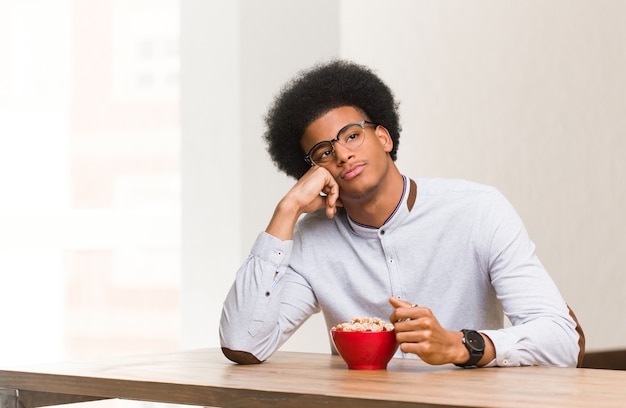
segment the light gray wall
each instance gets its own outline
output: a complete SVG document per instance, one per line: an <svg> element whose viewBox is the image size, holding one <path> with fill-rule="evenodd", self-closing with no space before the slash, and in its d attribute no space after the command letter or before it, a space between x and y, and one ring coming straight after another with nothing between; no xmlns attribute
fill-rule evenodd
<svg viewBox="0 0 626 408"><path fill-rule="evenodd" d="M182 246L181 319L182 324L181 347L188 348L210 345L217 346L216 329L219 319L221 299L232 278L232 270L237 267L241 255L239 250L241 201L239 183L241 171L240 144L241 125L239 91L239 11L237 2L221 1L183 0L181 4L181 133Z"/></svg>
<svg viewBox="0 0 626 408"><path fill-rule="evenodd" d="M621 312L626 309L626 278L622 266L626 245L624 205L626 200L626 114L626 28L623 23L625 2L588 0L552 1L506 1L502 0L414 1L347 0L339 1L183 1L182 25L183 105L183 333L185 346L216 346L221 301L258 232L264 228L276 203L292 182L275 171L261 143L262 117L277 88L299 69L331 56L343 56L371 66L391 85L400 100L403 125L398 164L403 172L412 176L462 177L494 185L504 192L523 217L543 261L586 330L589 349L626 348L626 328ZM315 317L285 348L322 351L328 350L320 317Z"/></svg>

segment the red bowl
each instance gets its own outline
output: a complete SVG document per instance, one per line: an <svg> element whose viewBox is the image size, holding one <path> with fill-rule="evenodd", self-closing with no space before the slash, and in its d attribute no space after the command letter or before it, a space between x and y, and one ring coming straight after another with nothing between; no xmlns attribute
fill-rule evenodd
<svg viewBox="0 0 626 408"><path fill-rule="evenodd" d="M386 369L388 362L390 361L398 347L395 331L364 332L350 331L339 331L331 329L331 337L336 350L346 363L349 369L369 370Z"/></svg>

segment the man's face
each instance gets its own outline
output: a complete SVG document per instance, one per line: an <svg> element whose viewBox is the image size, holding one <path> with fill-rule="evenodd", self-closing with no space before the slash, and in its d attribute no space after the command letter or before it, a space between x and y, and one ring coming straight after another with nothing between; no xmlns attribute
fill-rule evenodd
<svg viewBox="0 0 626 408"><path fill-rule="evenodd" d="M384 127L373 124L368 124L363 127L362 132L363 142L356 147L351 148L349 143L341 143L349 140L342 136L342 141L333 141L332 146L334 153L330 154L328 161L320 164L330 172L339 184L341 197L346 198L352 195L356 198L365 195L379 183L385 175L392 161L388 153L392 150L393 143L388 132ZM351 106L344 106L330 111L310 124L306 129L301 140L301 146L305 152L309 152L311 148L320 142L334 139L346 125L369 119L363 113Z"/></svg>

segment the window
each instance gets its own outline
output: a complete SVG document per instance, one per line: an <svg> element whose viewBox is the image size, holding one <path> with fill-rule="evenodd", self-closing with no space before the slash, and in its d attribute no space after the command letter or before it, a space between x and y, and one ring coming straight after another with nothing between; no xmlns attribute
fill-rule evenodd
<svg viewBox="0 0 626 408"><path fill-rule="evenodd" d="M179 34L178 1L108 0L89 2L74 0L47 2L29 0L0 5L0 242L0 308L3 312L3 341L0 358L6 364L100 357L104 355L167 351L179 348L180 230L178 38Z"/></svg>

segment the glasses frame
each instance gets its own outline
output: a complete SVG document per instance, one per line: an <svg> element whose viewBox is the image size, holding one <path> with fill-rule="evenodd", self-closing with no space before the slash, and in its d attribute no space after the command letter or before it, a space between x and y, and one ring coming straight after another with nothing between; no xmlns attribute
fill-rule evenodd
<svg viewBox="0 0 626 408"><path fill-rule="evenodd" d="M378 127L379 125L370 121L366 120L363 120L355 122L349 123L344 126L339 130L337 134L333 139L325 140L321 141L317 143L309 150L304 159L308 164L312 166L317 165L321 165L312 160L311 154L321 145L326 144L330 144L331 148L331 153L334 157L335 153L334 143L339 142L343 146L350 150L354 150L346 146L339 138L342 132L351 126L358 125L364 130L366 124ZM361 146L360 144L357 148Z"/></svg>

